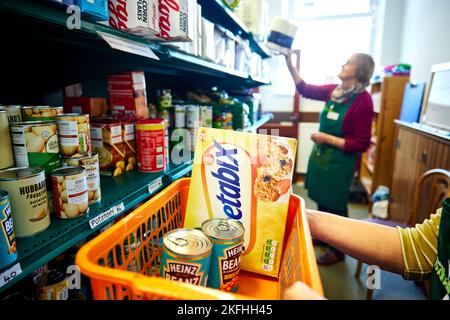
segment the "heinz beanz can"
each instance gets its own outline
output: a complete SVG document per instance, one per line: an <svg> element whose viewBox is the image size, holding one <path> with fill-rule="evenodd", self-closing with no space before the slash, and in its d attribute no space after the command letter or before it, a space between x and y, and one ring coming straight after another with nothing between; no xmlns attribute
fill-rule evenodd
<svg viewBox="0 0 450 320"><path fill-rule="evenodd" d="M238 287L238 282L240 270L240 257L243 250L244 238L244 228L242 224L232 219L212 219L205 221L202 225L202 229L205 234L210 237L213 243L213 248L211 256L211 263L208 283L208 287L219 289L228 292L236 292Z"/></svg>
<svg viewBox="0 0 450 320"><path fill-rule="evenodd" d="M8 192L0 190L0 230L1 228L0 237L0 270L12 263L17 259L16 241L15 240L13 221L10 204Z"/></svg>
<svg viewBox="0 0 450 320"><path fill-rule="evenodd" d="M44 169L40 168L14 168L0 171L0 189L8 192L10 196L10 200L16 237L28 237L36 234L46 229L50 224L50 219L47 195L47 191L45 173Z"/></svg>
<svg viewBox="0 0 450 320"><path fill-rule="evenodd" d="M208 282L208 276L209 272L212 247L212 242L202 231L194 229L179 229L168 232L164 237L163 242L162 259L160 269L160 275L165 279L197 285L206 286Z"/></svg>

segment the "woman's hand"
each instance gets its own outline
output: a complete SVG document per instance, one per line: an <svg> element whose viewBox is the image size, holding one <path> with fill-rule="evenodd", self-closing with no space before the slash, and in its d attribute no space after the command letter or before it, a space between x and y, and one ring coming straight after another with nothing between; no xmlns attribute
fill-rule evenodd
<svg viewBox="0 0 450 320"><path fill-rule="evenodd" d="M284 300L325 300L325 298L318 294L305 284L301 282L295 282L291 287L287 289L283 297Z"/></svg>
<svg viewBox="0 0 450 320"><path fill-rule="evenodd" d="M343 149L345 145L345 139L333 136L325 133L319 132L320 133L315 133L311 135L311 137L312 141L319 145L323 144L327 144L336 147L336 148Z"/></svg>

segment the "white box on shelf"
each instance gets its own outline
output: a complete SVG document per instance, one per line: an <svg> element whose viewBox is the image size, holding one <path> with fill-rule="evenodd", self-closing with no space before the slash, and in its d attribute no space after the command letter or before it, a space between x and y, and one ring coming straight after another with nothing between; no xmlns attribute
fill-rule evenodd
<svg viewBox="0 0 450 320"><path fill-rule="evenodd" d="M215 27L213 23L208 20L204 18L202 18L202 57L210 60L215 61L216 57L215 36Z"/></svg>
<svg viewBox="0 0 450 320"><path fill-rule="evenodd" d="M121 30L145 37L154 35L159 32L158 16L158 0L141 0L137 1L133 0L108 0L109 20L109 25Z"/></svg>

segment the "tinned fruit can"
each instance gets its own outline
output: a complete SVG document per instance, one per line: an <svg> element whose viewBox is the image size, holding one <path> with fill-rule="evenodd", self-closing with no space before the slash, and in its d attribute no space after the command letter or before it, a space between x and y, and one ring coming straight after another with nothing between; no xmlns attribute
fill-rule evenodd
<svg viewBox="0 0 450 320"><path fill-rule="evenodd" d="M200 127L200 108L195 105L191 105L186 107L186 127L190 129L192 129Z"/></svg>
<svg viewBox="0 0 450 320"><path fill-rule="evenodd" d="M175 113L175 128L185 128L186 124L186 106L182 105L177 105L174 107Z"/></svg>
<svg viewBox="0 0 450 320"><path fill-rule="evenodd" d="M43 167L47 174L60 166L59 146L57 132L57 124L53 121L38 121L34 122L10 123L11 137L13 147L15 162L17 167Z"/></svg>
<svg viewBox="0 0 450 320"><path fill-rule="evenodd" d="M141 120L136 122L136 138L138 157L138 170L142 172L159 172L165 170L165 158L166 154L165 147L165 130L164 119L150 119L146 120Z"/></svg>
<svg viewBox="0 0 450 320"><path fill-rule="evenodd" d="M101 200L101 195L100 176L98 154L94 153L87 156L79 155L75 155L69 158L64 156L62 159L63 165L67 166L84 167L86 170L86 176L88 188L88 194L89 204L97 202Z"/></svg>
<svg viewBox="0 0 450 320"><path fill-rule="evenodd" d="M0 158L0 170L8 168L14 166L14 159L10 135L8 116L6 111L0 109L0 144L2 152Z"/></svg>
<svg viewBox="0 0 450 320"><path fill-rule="evenodd" d="M61 155L68 157L72 156L75 154L89 154L91 151L91 143L90 134L89 115L87 114L70 114L57 115L58 133L58 137Z"/></svg>
<svg viewBox="0 0 450 320"><path fill-rule="evenodd" d="M212 247L213 245L211 241L202 231L195 229L177 229L169 232L164 236L163 240L162 259L160 267L160 276L169 280L187 283L202 286L206 286L208 282L208 277L209 273Z"/></svg>
<svg viewBox="0 0 450 320"><path fill-rule="evenodd" d="M63 114L63 107L41 106L23 106L22 109L23 120L26 121L31 121L56 120L57 115Z"/></svg>
<svg viewBox="0 0 450 320"><path fill-rule="evenodd" d="M66 219L72 219L80 217L88 213L89 209L88 186L87 184L86 169L82 167L74 167L65 167L54 170L51 175L53 190L53 195L55 214L57 218Z"/></svg>
<svg viewBox="0 0 450 320"><path fill-rule="evenodd" d="M44 272L37 275L33 278L33 282L35 289L36 300L68 300L69 296L69 292L68 279L67 275L61 271L57 270L49 270L51 271Z"/></svg>
<svg viewBox="0 0 450 320"><path fill-rule="evenodd" d="M242 224L235 220L229 219L213 219L205 221L202 225L202 231L213 241L213 247L211 257L210 273L208 280L208 287L214 288L229 292L236 292L238 288L238 284L240 269L240 258L243 250L244 238L244 228Z"/></svg>
<svg viewBox="0 0 450 320"><path fill-rule="evenodd" d="M46 229L50 224L50 219L47 195L47 191L45 173L44 169L40 168L14 168L0 171L0 189L8 192L10 196L10 200L16 237L26 237L34 235Z"/></svg>
<svg viewBox="0 0 450 320"><path fill-rule="evenodd" d="M12 263L17 259L17 252L15 236L14 231L14 227L12 214L8 192L0 190L0 228L2 232L0 232L0 270Z"/></svg>

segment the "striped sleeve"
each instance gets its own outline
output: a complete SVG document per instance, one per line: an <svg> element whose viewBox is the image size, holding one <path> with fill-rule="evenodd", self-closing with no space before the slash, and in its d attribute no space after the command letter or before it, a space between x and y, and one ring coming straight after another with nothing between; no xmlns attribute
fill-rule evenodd
<svg viewBox="0 0 450 320"><path fill-rule="evenodd" d="M406 229L398 228L400 238L405 269L403 273L404 279L417 281L426 279L431 275L437 255L437 248L439 227L442 209L439 209L436 214L431 216L429 220L424 221L424 223L416 226L415 228L408 228Z"/></svg>

